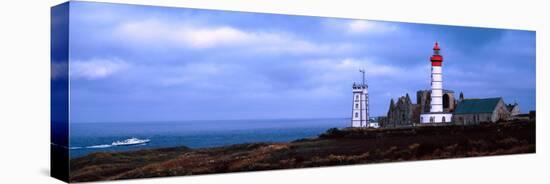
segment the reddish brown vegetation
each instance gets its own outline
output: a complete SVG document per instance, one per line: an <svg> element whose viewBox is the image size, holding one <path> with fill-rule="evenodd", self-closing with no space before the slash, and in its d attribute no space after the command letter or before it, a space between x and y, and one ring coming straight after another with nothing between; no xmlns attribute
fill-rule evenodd
<svg viewBox="0 0 550 184"><path fill-rule="evenodd" d="M71 160L71 181L88 181L187 175L263 170L339 165L401 161L497 155L535 152L535 122L525 123L507 123L472 126L451 126L410 128L406 129L378 130L353 129L337 130L333 129L315 139L307 139L286 143L265 143L245 144L214 148L200 149L193 150L185 148L177 148L150 150L120 153L97 153L81 158Z"/></svg>

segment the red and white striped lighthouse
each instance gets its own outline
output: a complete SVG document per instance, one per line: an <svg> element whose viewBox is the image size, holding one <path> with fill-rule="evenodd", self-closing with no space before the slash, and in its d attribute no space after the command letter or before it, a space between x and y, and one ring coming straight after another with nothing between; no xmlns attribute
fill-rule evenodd
<svg viewBox="0 0 550 184"><path fill-rule="evenodd" d="M440 48L438 42L436 42L433 49L433 54L430 59L431 61L431 104L430 112L435 113L439 112L443 112L443 102L442 98L443 94L442 91L443 91L442 68L443 56L440 55Z"/></svg>
<svg viewBox="0 0 550 184"><path fill-rule="evenodd" d="M443 109L443 79L442 75L443 75L442 69L443 57L440 53L440 47L437 41L433 48L433 54L430 58L431 64L431 92L430 113L425 113L420 115L420 123L450 123L452 118L452 113L445 113Z"/></svg>

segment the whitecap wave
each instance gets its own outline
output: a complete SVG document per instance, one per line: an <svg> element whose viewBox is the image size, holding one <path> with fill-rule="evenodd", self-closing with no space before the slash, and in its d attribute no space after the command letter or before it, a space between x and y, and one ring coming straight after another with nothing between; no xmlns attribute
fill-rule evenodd
<svg viewBox="0 0 550 184"><path fill-rule="evenodd" d="M104 148L108 148L114 146L112 145L105 144L101 145L96 145L84 147L86 148L93 149Z"/></svg>

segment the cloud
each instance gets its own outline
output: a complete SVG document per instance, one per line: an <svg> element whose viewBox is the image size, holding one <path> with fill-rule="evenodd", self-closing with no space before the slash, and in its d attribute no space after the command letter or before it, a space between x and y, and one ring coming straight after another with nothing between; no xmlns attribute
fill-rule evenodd
<svg viewBox="0 0 550 184"><path fill-rule="evenodd" d="M266 30L258 31L250 31L224 25L216 26L195 25L182 22L171 22L152 19L147 20L122 23L114 29L115 37L123 40L140 44L180 47L199 50L223 47L226 48L246 48L247 51L253 51L265 53L288 53L297 54L336 52L348 51L354 49L353 45L344 43L337 43L325 44L312 42L301 39L295 35L283 32Z"/></svg>
<svg viewBox="0 0 550 184"><path fill-rule="evenodd" d="M391 33L398 31L399 27L395 24L377 21L361 20L353 20L329 19L323 22L326 28L332 31L337 31L345 33L351 35L377 35Z"/></svg>
<svg viewBox="0 0 550 184"><path fill-rule="evenodd" d="M252 39L252 36L239 30L229 27L224 26L212 28L199 28L188 25L169 24L167 23L150 19L150 20L131 22L123 23L114 29L117 36L144 43L167 43L190 47L191 48L201 49L214 47L222 45L233 44L240 44L248 42Z"/></svg>
<svg viewBox="0 0 550 184"><path fill-rule="evenodd" d="M126 62L122 60L118 59L92 59L90 60L75 60L71 61L70 66L70 74L71 78L78 79L86 79L91 80L104 78L127 69L130 65Z"/></svg>
<svg viewBox="0 0 550 184"><path fill-rule="evenodd" d="M405 68L390 65L367 58L327 58L325 59L278 61L264 61L260 67L257 65L248 65L241 63L213 62L190 62L184 65L171 67L170 69L162 69L162 74L157 74L154 78L155 84L164 87L172 87L185 88L185 91L189 92L193 91L198 93L206 91L213 92L223 91L234 95L251 96L269 96L274 97L279 96L311 98L321 97L338 96L347 95L341 91L347 91L349 87L354 81L359 82L361 78L360 77L359 69L365 68L367 72L367 80L401 80L396 74L407 73ZM429 72L428 68L425 72Z"/></svg>
<svg viewBox="0 0 550 184"><path fill-rule="evenodd" d="M245 43L253 41L258 37L262 37L263 35L251 35L231 27L218 27L210 29L191 29L182 31L181 40L188 43L193 47L198 48L205 48L214 47L218 45L227 44L238 44ZM264 36L268 37L272 35L265 35Z"/></svg>
<svg viewBox="0 0 550 184"><path fill-rule="evenodd" d="M347 25L347 32L353 34L358 34L375 33L373 34L388 33L393 32L397 30L397 26L394 24L388 24L381 22L372 21L360 20L352 20L354 21L349 21Z"/></svg>
<svg viewBox="0 0 550 184"><path fill-rule="evenodd" d="M314 70L320 72L319 76L322 76L322 80L326 81L329 80L340 80L344 78L349 81L352 76L359 76L359 69L365 69L367 77L391 77L393 78L399 74L405 73L407 69L385 64L374 59L362 58L345 58L343 59L327 59L311 60L303 63L307 66L309 66L310 70Z"/></svg>
<svg viewBox="0 0 550 184"><path fill-rule="evenodd" d="M162 86L169 86L190 85L194 87L200 87L217 86L212 82L216 82L215 78L224 78L221 76L227 75L226 72L231 70L228 69L226 65L207 63L191 63L184 66L178 67L174 67L168 72L166 72L171 74L159 77L159 84Z"/></svg>

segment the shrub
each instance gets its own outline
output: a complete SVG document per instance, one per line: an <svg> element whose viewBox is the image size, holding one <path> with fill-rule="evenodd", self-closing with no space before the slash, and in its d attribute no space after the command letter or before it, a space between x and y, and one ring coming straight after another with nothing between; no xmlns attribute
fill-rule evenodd
<svg viewBox="0 0 550 184"><path fill-rule="evenodd" d="M337 128L331 128L329 129L324 133L319 136L319 137L324 138L335 138L342 137L344 134L345 133Z"/></svg>

